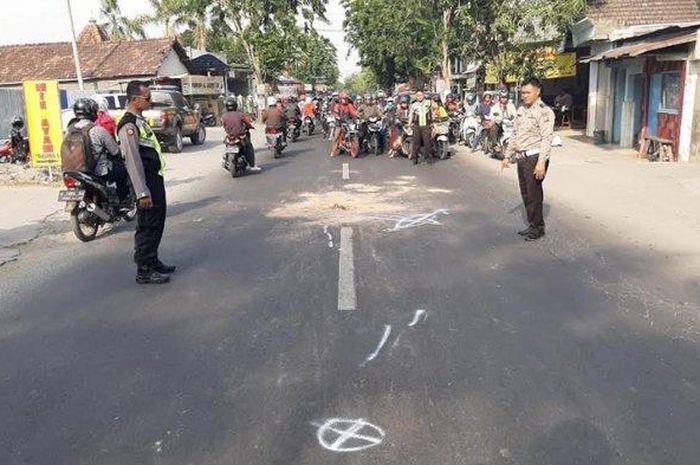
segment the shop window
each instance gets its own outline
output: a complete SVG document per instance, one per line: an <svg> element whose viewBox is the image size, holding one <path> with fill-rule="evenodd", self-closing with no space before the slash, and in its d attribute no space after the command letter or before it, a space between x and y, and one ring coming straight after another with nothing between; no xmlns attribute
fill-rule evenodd
<svg viewBox="0 0 700 465"><path fill-rule="evenodd" d="M670 72L662 74L661 91L661 96L660 113L674 114L678 114L680 110L681 96L680 94L681 80L679 72Z"/></svg>

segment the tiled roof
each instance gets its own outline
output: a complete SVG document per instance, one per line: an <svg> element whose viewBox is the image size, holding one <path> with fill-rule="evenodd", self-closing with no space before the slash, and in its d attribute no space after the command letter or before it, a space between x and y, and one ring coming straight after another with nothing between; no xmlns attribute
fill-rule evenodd
<svg viewBox="0 0 700 465"><path fill-rule="evenodd" d="M81 35L84 41L78 44L82 74L85 79L108 79L138 76L155 76L157 72L173 48L179 53L183 62L187 61L185 52L176 40L169 38L114 42L102 40L98 32L85 33L85 29ZM27 80L43 79L70 80L77 80L71 46L69 42L36 44L0 46L0 83L17 83Z"/></svg>
<svg viewBox="0 0 700 465"><path fill-rule="evenodd" d="M589 0L588 17L594 20L604 20L613 21L626 26L657 24L666 24L687 23L700 21L700 0Z"/></svg>

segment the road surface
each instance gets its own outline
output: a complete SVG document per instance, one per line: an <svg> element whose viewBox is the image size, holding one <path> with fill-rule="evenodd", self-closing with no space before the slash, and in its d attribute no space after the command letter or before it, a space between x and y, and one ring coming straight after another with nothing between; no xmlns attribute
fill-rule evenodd
<svg viewBox="0 0 700 465"><path fill-rule="evenodd" d="M38 239L24 248L21 259L0 268L0 464L57 465L231 465L440 465L693 464L700 454L700 352L697 315L700 292L670 274L674 264L645 247L621 243L550 198L548 237L529 245L513 233L523 227L517 189L512 179L472 167L464 154L430 167L382 157L326 157L326 144L317 136L291 145L283 159L272 160L268 152L259 152L263 172L235 180L219 167L220 148L215 141L170 157L192 164L193 176L168 181L172 201L161 256L181 268L166 287L144 287L134 284L132 225L120 225L89 244L78 243L68 232Z"/></svg>

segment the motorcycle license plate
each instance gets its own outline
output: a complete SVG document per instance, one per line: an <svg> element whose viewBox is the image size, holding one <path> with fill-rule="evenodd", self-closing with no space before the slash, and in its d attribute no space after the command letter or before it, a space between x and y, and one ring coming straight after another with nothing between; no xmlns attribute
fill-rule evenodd
<svg viewBox="0 0 700 465"><path fill-rule="evenodd" d="M70 189L66 190L62 190L59 192L58 201L61 202L79 202L83 200L85 194L85 190L81 189Z"/></svg>
<svg viewBox="0 0 700 465"><path fill-rule="evenodd" d="M240 147L236 146L232 146L234 147L227 147L226 152L228 154L238 154L240 151Z"/></svg>

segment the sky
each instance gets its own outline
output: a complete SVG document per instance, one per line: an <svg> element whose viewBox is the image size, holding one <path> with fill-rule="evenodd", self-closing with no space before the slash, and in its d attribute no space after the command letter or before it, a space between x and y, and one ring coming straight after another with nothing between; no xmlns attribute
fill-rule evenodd
<svg viewBox="0 0 700 465"><path fill-rule="evenodd" d="M2 12L5 19L0 37L0 45L28 43L66 41L70 40L70 30L66 4L66 0L3 0ZM338 63L342 79L359 70L357 53L352 49L349 59L347 55L350 48L344 40L342 25L344 17L344 10L339 0L329 0L328 15L329 24L316 24L317 29L334 43L338 51ZM78 34L91 18L99 17L99 0L71 0L76 32ZM124 15L130 16L150 12L150 6L146 0L119 0ZM156 27L148 31L151 37L158 37L161 33Z"/></svg>

